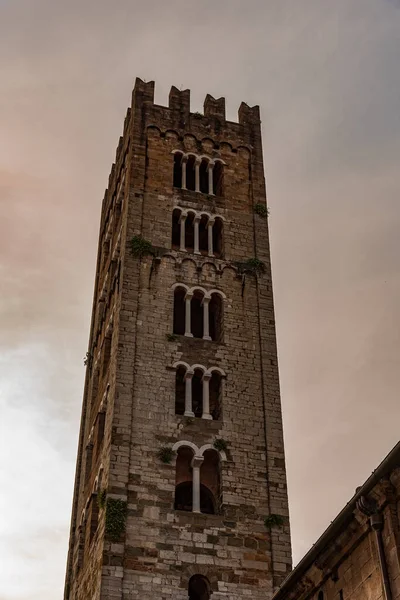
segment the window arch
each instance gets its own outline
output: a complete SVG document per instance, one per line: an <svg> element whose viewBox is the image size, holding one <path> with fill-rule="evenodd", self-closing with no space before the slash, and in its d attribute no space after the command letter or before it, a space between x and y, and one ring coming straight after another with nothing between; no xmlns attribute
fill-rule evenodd
<svg viewBox="0 0 400 600"><path fill-rule="evenodd" d="M199 223L199 250L200 254L204 255L208 255L208 222L209 220L206 214L202 214Z"/></svg>
<svg viewBox="0 0 400 600"><path fill-rule="evenodd" d="M189 600L210 600L211 594L211 589L210 584L207 578L201 575L195 575L192 576L189 582L188 588Z"/></svg>
<svg viewBox="0 0 400 600"><path fill-rule="evenodd" d="M318 596L318 600L324 600L324 594L322 590L320 592L319 590Z"/></svg>
<svg viewBox="0 0 400 600"><path fill-rule="evenodd" d="M194 253L212 257L221 258L223 254L223 218L219 216L215 216L205 212L198 212L191 209L187 212L179 207L175 207L172 213L171 240L171 249L176 250Z"/></svg>
<svg viewBox="0 0 400 600"><path fill-rule="evenodd" d="M175 152L174 154L174 158L173 181L173 186L178 188L182 188L182 165L183 153L179 152Z"/></svg>
<svg viewBox="0 0 400 600"><path fill-rule="evenodd" d="M185 335L185 305L186 303L185 298L186 292L185 288L181 287L176 287L174 291L173 333L179 335Z"/></svg>
<svg viewBox="0 0 400 600"><path fill-rule="evenodd" d="M176 478L175 489L174 510L181 510L191 512L193 507L193 493L192 470L191 464L194 454L193 449L187 446L182 446L178 449L176 463Z"/></svg>
<svg viewBox="0 0 400 600"><path fill-rule="evenodd" d="M199 369L195 369L194 374L192 380L192 409L196 418L201 418L203 414L203 372Z"/></svg>
<svg viewBox="0 0 400 600"><path fill-rule="evenodd" d="M195 417L210 420L214 419L217 420L221 418L222 412L222 379L225 375L223 371L218 367L214 367L207 369L201 365L194 365L191 367L185 363L179 362L173 365L176 370L175 379L175 413L179 415L184 415L190 417Z"/></svg>

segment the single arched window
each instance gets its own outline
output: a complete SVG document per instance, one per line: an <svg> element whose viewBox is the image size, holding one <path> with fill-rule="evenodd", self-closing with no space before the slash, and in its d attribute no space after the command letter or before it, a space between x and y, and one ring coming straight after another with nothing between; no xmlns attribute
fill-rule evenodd
<svg viewBox="0 0 400 600"><path fill-rule="evenodd" d="M193 456L193 449L182 445L177 452L176 467L175 497L174 506L174 510L192 511L193 505L192 472L191 464Z"/></svg>
<svg viewBox="0 0 400 600"><path fill-rule="evenodd" d="M185 385L186 387L185 379L185 375L186 371L185 367L181 366L176 371L175 396L175 414L180 415L184 415L185 409Z"/></svg>
<svg viewBox="0 0 400 600"><path fill-rule="evenodd" d="M218 196L223 196L223 166L222 162L218 161L217 161L214 166L213 173L213 190L215 195Z"/></svg>
<svg viewBox="0 0 400 600"><path fill-rule="evenodd" d="M209 311L209 333L212 340L218 342L223 342L223 301L220 294L214 293L211 298L208 309Z"/></svg>
<svg viewBox="0 0 400 600"><path fill-rule="evenodd" d="M209 600L211 596L210 585L208 579L201 575L196 574L191 577L188 588L189 600Z"/></svg>
<svg viewBox="0 0 400 600"><path fill-rule="evenodd" d="M182 186L182 160L183 154L177 151L174 155L174 159L173 180L173 186L177 188L181 188Z"/></svg>
<svg viewBox="0 0 400 600"><path fill-rule="evenodd" d="M204 311L202 302L203 300L203 294L197 290L196 290L191 300L191 332L194 338L203 338L204 330Z"/></svg>
<svg viewBox="0 0 400 600"><path fill-rule="evenodd" d="M222 377L219 372L213 370L211 378L209 382L209 392L210 414L214 420L219 420L221 417L221 409L222 401L221 403L222 393Z"/></svg>
<svg viewBox="0 0 400 600"><path fill-rule="evenodd" d="M213 254L218 258L222 256L223 252L223 221L219 218L215 218L212 230L213 246Z"/></svg>
<svg viewBox="0 0 400 600"><path fill-rule="evenodd" d="M195 191L195 166L196 158L194 155L190 155L186 163L186 186L188 190Z"/></svg>
<svg viewBox="0 0 400 600"><path fill-rule="evenodd" d="M185 244L186 250L191 251L195 250L194 249L194 214L190 212L187 216L185 223Z"/></svg>
<svg viewBox="0 0 400 600"><path fill-rule="evenodd" d="M192 381L192 409L196 417L201 418L203 413L203 385L202 381L203 373L200 369L196 369L193 376Z"/></svg>
<svg viewBox="0 0 400 600"><path fill-rule="evenodd" d="M180 248L181 225L180 220L181 215L181 211L180 211L176 209L173 211L172 218L172 248L175 249L179 250Z"/></svg>
<svg viewBox="0 0 400 600"><path fill-rule="evenodd" d="M185 300L186 290L180 287L176 287L174 291L174 303L173 326L173 333L177 335L185 335Z"/></svg>
<svg viewBox="0 0 400 600"><path fill-rule="evenodd" d="M199 171L200 179L200 192L208 194L209 192L208 170L208 160L204 159L202 159L200 165Z"/></svg>

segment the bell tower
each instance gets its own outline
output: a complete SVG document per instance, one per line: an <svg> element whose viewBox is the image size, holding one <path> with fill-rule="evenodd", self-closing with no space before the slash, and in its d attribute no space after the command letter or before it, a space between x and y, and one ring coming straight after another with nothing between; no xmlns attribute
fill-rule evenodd
<svg viewBox="0 0 400 600"><path fill-rule="evenodd" d="M224 100L206 96L203 114L190 112L190 92L172 87L168 107L154 104L154 84L137 78L102 205L97 266L79 443L64 600L268 600L292 567L268 229L259 108L241 103L238 122L226 121Z"/></svg>

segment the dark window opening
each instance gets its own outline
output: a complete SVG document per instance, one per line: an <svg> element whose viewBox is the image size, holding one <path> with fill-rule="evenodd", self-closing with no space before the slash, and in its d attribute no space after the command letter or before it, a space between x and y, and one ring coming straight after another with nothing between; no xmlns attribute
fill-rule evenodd
<svg viewBox="0 0 400 600"><path fill-rule="evenodd" d="M91 401L91 405L92 409L95 406L97 398L98 393L99 381L99 370L97 367L93 374L92 382Z"/></svg>
<svg viewBox="0 0 400 600"><path fill-rule="evenodd" d="M223 194L223 166L221 162L217 161L214 166L213 173L213 191L216 196L222 196Z"/></svg>
<svg viewBox="0 0 400 600"><path fill-rule="evenodd" d="M189 213L186 219L185 224L185 246L187 250L192 250L193 252L194 246L194 215L193 213Z"/></svg>
<svg viewBox="0 0 400 600"><path fill-rule="evenodd" d="M200 509L201 513L206 514L216 514L214 497L212 493L205 485L201 484L200 487Z"/></svg>
<svg viewBox="0 0 400 600"><path fill-rule="evenodd" d="M207 229L208 218L204 215L203 214L199 223L199 249L202 254L207 255L208 255L208 227Z"/></svg>
<svg viewBox="0 0 400 600"><path fill-rule="evenodd" d="M99 515L99 509L97 499L97 494L92 494L90 502L89 512L90 516L89 527L89 543L91 543L93 539L98 527Z"/></svg>
<svg viewBox="0 0 400 600"><path fill-rule="evenodd" d="M208 161L204 159L203 159L200 164L200 192L208 194L209 193L208 180Z"/></svg>
<svg viewBox="0 0 400 600"><path fill-rule="evenodd" d="M216 218L212 228L213 236L213 252L216 257L222 256L222 236L223 224L222 219Z"/></svg>
<svg viewBox="0 0 400 600"><path fill-rule="evenodd" d="M189 600L209 600L211 595L210 592L210 585L207 579L201 575L193 575L190 580L188 588Z"/></svg>
<svg viewBox="0 0 400 600"><path fill-rule="evenodd" d="M175 395L175 414L183 415L185 411L185 375L186 371L184 367L180 366L176 372Z"/></svg>
<svg viewBox="0 0 400 600"><path fill-rule="evenodd" d="M339 589L339 600L344 600L344 596L342 588L340 591Z"/></svg>
<svg viewBox="0 0 400 600"><path fill-rule="evenodd" d="M99 455L101 450L104 437L105 423L105 414L106 413L103 412L99 413L97 418L96 437L96 442L95 457L97 458Z"/></svg>
<svg viewBox="0 0 400 600"><path fill-rule="evenodd" d="M209 332L210 336L213 341L222 342L223 335L223 303L222 299L220 295L213 293L211 299L209 303Z"/></svg>
<svg viewBox="0 0 400 600"><path fill-rule="evenodd" d="M209 393L210 409L210 413L215 421L221 419L221 400L222 382L222 378L219 373L214 371L209 382Z"/></svg>
<svg viewBox="0 0 400 600"><path fill-rule="evenodd" d="M318 600L324 600L324 595L323 591L320 591L318 594Z"/></svg>
<svg viewBox="0 0 400 600"><path fill-rule="evenodd" d="M174 509L179 510L191 512L192 510L192 504L193 500L192 495L192 481L188 481L180 484L176 486L175 493L175 498Z"/></svg>
<svg viewBox="0 0 400 600"><path fill-rule="evenodd" d="M172 216L172 248L175 249L179 249L180 247L180 232L181 228L180 221L181 212L178 210L174 210Z"/></svg>
<svg viewBox="0 0 400 600"><path fill-rule="evenodd" d="M192 381L192 409L196 417L201 417L203 413L203 387L202 378L203 374L201 370L196 370L193 376Z"/></svg>
<svg viewBox="0 0 400 600"><path fill-rule="evenodd" d="M102 373L103 378L104 376L107 372L109 366L111 355L111 347L112 339L111 335L108 335L104 340L103 352Z"/></svg>
<svg viewBox="0 0 400 600"><path fill-rule="evenodd" d="M182 186L182 156L184 156L180 153L178 152L174 154L174 159L173 180L173 186L177 188L181 188Z"/></svg>
<svg viewBox="0 0 400 600"><path fill-rule="evenodd" d="M188 190L195 191L195 163L196 159L194 156L190 156L187 161L186 166L186 186Z"/></svg>
<svg viewBox="0 0 400 600"><path fill-rule="evenodd" d="M184 335L185 331L185 297L186 291L182 288L176 288L174 292L174 303L173 326L173 333L179 335Z"/></svg>
<svg viewBox="0 0 400 600"><path fill-rule="evenodd" d="M92 468L93 452L93 445L91 442L86 448L86 453L85 474L85 484L89 481L91 473Z"/></svg>
<svg viewBox="0 0 400 600"><path fill-rule="evenodd" d="M203 299L202 295L196 292L193 296L191 302L191 332L195 338L203 338L204 328L204 318L202 301Z"/></svg>

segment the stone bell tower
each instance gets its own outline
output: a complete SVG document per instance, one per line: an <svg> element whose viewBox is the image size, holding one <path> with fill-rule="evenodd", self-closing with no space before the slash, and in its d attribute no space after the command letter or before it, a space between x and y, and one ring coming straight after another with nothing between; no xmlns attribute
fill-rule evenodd
<svg viewBox="0 0 400 600"><path fill-rule="evenodd" d="M204 114L190 113L190 92L171 87L168 107L154 104L154 83L137 79L102 205L96 277L78 455L64 600L268 600L291 568L291 556L267 216L259 109L241 103L238 122L226 121L224 98L205 97Z"/></svg>

